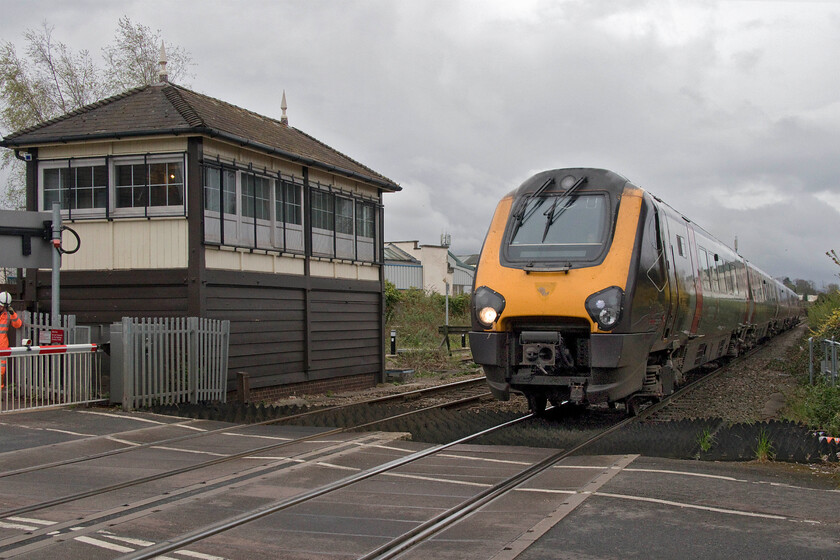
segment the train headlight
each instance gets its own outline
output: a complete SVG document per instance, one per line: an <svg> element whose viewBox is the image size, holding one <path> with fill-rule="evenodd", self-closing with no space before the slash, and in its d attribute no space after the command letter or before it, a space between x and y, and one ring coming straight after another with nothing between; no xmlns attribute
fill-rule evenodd
<svg viewBox="0 0 840 560"><path fill-rule="evenodd" d="M585 306L592 319L596 322L601 330L612 330L617 324L620 319L623 306L624 293L621 288L613 286L589 296L585 302Z"/></svg>
<svg viewBox="0 0 840 560"><path fill-rule="evenodd" d="M506 303L504 297L500 294L485 286L481 286L475 290L472 298L473 306L477 320L483 327L488 328L492 326L498 319L504 309Z"/></svg>

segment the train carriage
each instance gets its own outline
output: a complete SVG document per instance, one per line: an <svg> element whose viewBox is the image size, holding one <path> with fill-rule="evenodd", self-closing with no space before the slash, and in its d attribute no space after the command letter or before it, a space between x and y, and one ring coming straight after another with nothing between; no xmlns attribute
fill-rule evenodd
<svg viewBox="0 0 840 560"><path fill-rule="evenodd" d="M470 342L475 362L482 365L495 398L507 400L512 392L523 393L536 413L544 410L547 402L600 403L623 402L633 414L643 402L670 394L690 370L712 360L738 354L757 341L795 323L799 314L799 297L672 208L619 175L606 170L578 168L547 171L533 176L499 202L486 237L476 271Z"/></svg>

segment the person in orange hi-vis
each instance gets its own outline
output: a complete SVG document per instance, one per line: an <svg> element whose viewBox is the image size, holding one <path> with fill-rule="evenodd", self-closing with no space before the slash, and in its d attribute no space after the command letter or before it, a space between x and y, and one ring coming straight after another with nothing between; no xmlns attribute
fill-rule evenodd
<svg viewBox="0 0 840 560"><path fill-rule="evenodd" d="M0 349L6 349L10 348L8 333L10 326L16 329L21 328L23 322L11 306L12 298L8 292L0 292ZM0 358L0 388L5 388L6 363L6 359Z"/></svg>

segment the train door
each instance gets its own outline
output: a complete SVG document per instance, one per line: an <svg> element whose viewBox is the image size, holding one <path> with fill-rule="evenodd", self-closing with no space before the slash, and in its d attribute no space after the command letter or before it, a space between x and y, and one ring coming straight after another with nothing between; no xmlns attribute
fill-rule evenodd
<svg viewBox="0 0 840 560"><path fill-rule="evenodd" d="M664 264L666 281L667 299L666 314L663 337L667 339L675 332L675 327L679 305L679 288L676 268L674 260L674 251L668 229L668 221L664 213L654 201L653 205L657 236L657 244L661 258Z"/></svg>
<svg viewBox="0 0 840 560"><path fill-rule="evenodd" d="M670 242L671 257L673 265L674 293L673 325L672 334L689 334L696 303L696 295L687 224L682 218L667 215L667 224Z"/></svg>

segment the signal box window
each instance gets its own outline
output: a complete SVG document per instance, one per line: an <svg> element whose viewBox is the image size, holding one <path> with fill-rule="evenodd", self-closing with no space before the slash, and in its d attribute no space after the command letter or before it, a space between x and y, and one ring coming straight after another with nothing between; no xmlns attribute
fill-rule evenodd
<svg viewBox="0 0 840 560"><path fill-rule="evenodd" d="M84 209L105 209L107 205L108 175L106 165L85 165L82 166L47 168L43 170L43 204L45 212L50 210L55 202L60 203L60 207L65 210Z"/></svg>
<svg viewBox="0 0 840 560"><path fill-rule="evenodd" d="M184 199L184 183L183 164L179 162L162 162L158 163L124 164L115 164L115 176L116 208L132 208L178 206L183 205Z"/></svg>

